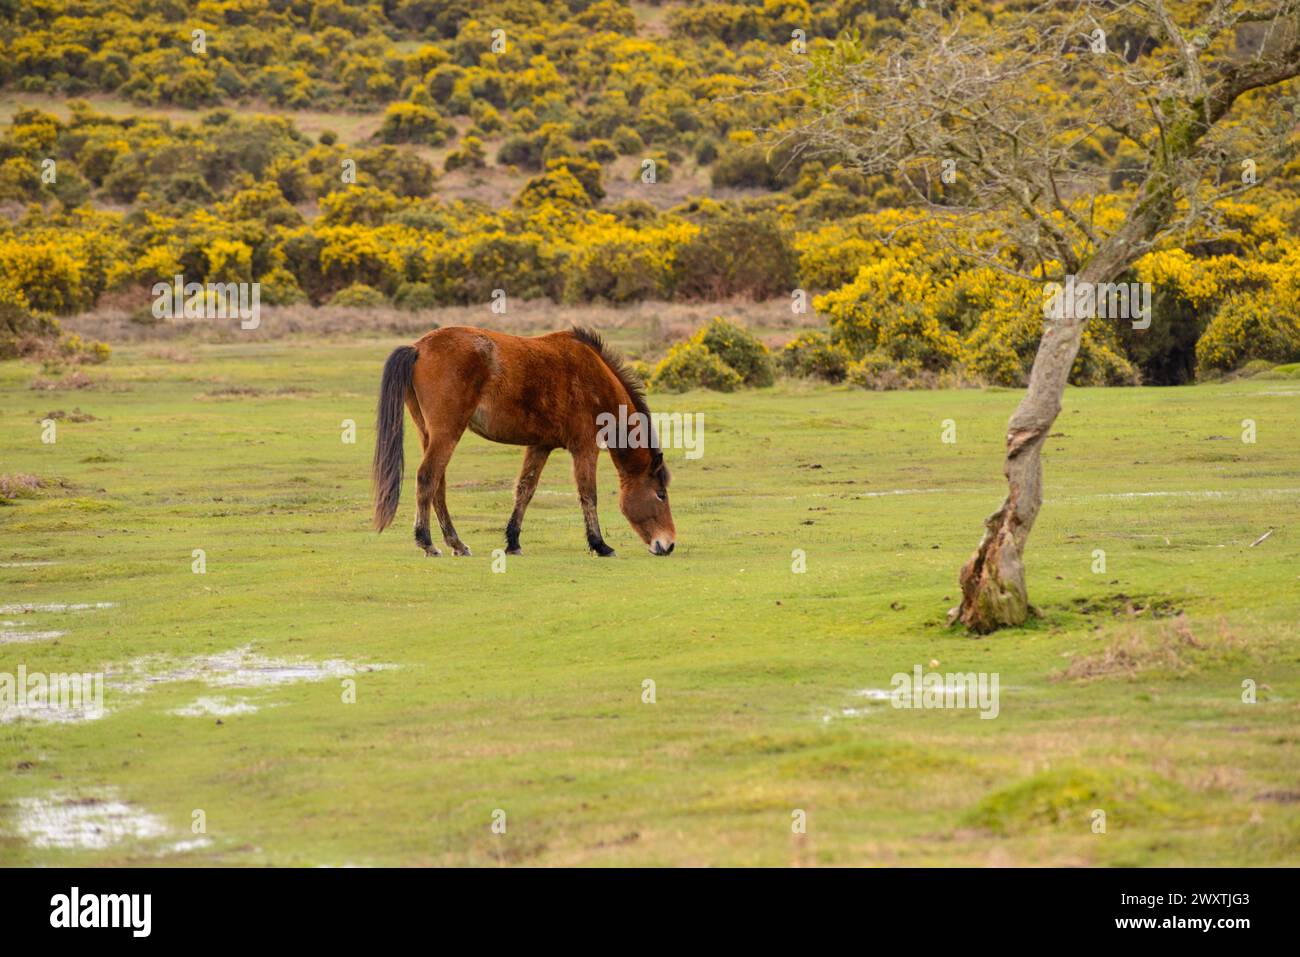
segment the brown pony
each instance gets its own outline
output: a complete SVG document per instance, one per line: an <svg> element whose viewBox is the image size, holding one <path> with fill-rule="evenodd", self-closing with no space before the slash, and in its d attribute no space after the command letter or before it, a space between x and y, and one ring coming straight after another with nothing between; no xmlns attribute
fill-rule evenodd
<svg viewBox="0 0 1300 957"><path fill-rule="evenodd" d="M430 332L413 345L396 348L384 366L380 391L373 473L375 492L374 526L381 531L391 523L397 509L403 475L403 403L419 430L424 454L419 468L414 540L430 557L442 554L432 543L429 525L430 504L436 512L445 543L459 556L471 553L456 533L445 502L445 469L466 427L490 441L527 447L515 492L514 509L506 528L507 553L520 554L519 537L525 512L550 453L560 447L570 452L590 550L603 557L615 554L602 538L597 515L596 473L600 448L598 416L641 413L649 441L608 447L620 481L619 508L653 555L669 555L675 547L675 530L667 495L669 474L654 435L642 386L595 332L582 328L526 338L470 327L449 327Z"/></svg>

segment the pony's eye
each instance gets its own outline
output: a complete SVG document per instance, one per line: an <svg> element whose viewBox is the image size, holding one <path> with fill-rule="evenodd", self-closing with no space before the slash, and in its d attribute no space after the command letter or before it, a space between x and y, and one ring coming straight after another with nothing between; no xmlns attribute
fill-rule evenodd
<svg viewBox="0 0 1300 957"><path fill-rule="evenodd" d="M666 491L657 491L656 495L659 501L663 502L667 502L667 495Z"/></svg>

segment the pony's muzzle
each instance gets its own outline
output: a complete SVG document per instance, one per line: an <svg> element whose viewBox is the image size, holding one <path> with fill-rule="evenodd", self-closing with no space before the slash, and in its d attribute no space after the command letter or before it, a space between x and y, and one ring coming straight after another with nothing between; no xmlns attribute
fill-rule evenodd
<svg viewBox="0 0 1300 957"><path fill-rule="evenodd" d="M675 542L671 541L665 542L656 538L653 542L650 550L652 554L659 556L665 556L671 554L675 547Z"/></svg>

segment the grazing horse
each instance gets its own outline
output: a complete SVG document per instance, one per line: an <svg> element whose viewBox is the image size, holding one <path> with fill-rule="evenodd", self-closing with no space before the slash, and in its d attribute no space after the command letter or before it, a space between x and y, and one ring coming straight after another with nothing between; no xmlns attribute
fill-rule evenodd
<svg viewBox="0 0 1300 957"><path fill-rule="evenodd" d="M604 445L597 417L642 414L644 442L607 443L619 478L619 508L653 555L669 555L675 547L675 529L668 501L669 474L653 431L643 388L621 359L594 332L581 328L526 338L470 327L445 327L391 353L382 371L373 472L375 492L374 526L381 531L391 523L397 508L403 474L403 404L419 430L424 455L417 473L418 493L414 533L416 542L430 557L442 554L432 543L429 525L430 504L436 512L445 543L457 555L471 554L454 529L445 499L445 469L465 428L490 441L527 447L505 536L508 554L520 554L519 537L525 512L550 452L561 447L570 453L590 550L603 557L615 554L601 536L597 513L596 477L598 453Z"/></svg>

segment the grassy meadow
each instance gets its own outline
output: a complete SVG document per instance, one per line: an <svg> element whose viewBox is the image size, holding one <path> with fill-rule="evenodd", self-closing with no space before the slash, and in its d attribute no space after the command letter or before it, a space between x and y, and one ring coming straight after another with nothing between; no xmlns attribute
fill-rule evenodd
<svg viewBox="0 0 1300 957"><path fill-rule="evenodd" d="M523 553L494 572L522 451L466 435L449 467L449 509L474 558L424 558L410 538L415 433L407 422L407 477L398 523L381 537L369 529L369 474L375 395L383 358L405 338L301 337L263 340L128 342L78 390L33 390L31 363L0 362L0 474L39 477L0 508L0 672L104 672L106 715L89 721L10 720L0 728L0 865L429 865L1264 865L1294 862L1300 852L1300 536L1300 381L1284 374L1178 388L1071 389L1046 454L1046 501L1027 554L1035 623L978 640L944 625L959 570L1000 497L1003 428L1021 393L1001 389L882 393L786 381L758 392L651 395L653 410L705 413L704 456L669 452L678 547L668 560L650 557L617 511L611 463L601 462L602 523L616 559L589 557L566 454L553 454L523 526ZM1000 675L1000 711L894 709L876 693L915 668ZM80 826L103 840L66 840Z"/></svg>

